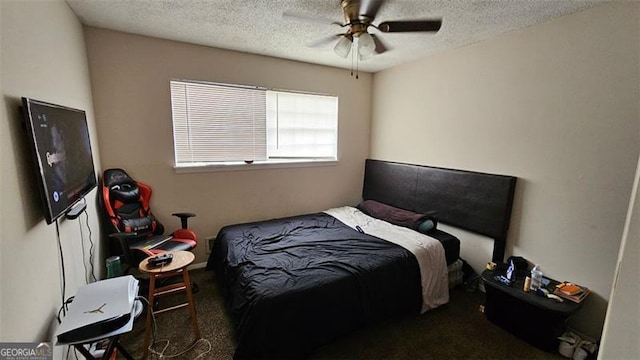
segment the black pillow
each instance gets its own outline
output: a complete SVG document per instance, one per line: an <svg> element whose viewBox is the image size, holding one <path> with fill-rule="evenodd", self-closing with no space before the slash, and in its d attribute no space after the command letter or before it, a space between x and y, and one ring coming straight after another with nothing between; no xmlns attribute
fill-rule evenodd
<svg viewBox="0 0 640 360"><path fill-rule="evenodd" d="M437 224L436 220L429 216L424 214L419 214L411 211L398 208L372 200L365 200L358 205L357 208L368 215L395 225L406 227L424 233L428 232L435 228Z"/></svg>

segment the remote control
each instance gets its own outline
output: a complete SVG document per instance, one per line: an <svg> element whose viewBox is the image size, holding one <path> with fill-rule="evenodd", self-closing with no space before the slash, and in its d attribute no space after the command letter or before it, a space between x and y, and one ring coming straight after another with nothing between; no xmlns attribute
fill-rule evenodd
<svg viewBox="0 0 640 360"><path fill-rule="evenodd" d="M167 253L159 255L158 255L152 258L148 262L150 266L154 266L155 267L167 264L171 262L173 258L173 254Z"/></svg>

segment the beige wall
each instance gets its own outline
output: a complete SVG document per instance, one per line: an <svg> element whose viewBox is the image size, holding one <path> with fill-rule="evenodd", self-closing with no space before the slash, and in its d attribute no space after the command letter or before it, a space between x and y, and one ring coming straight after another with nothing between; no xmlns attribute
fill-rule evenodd
<svg viewBox="0 0 640 360"><path fill-rule="evenodd" d="M611 296L607 311L599 359L640 359L640 344L638 340L640 329L640 286L638 279L640 272L640 192L638 188L640 177L640 158L639 156L633 190L629 205L625 227Z"/></svg>
<svg viewBox="0 0 640 360"><path fill-rule="evenodd" d="M2 157L0 216L0 341L51 341L56 322L55 317L61 304L61 276L55 225L45 224L26 133L21 123L20 98L24 96L81 109L87 112L95 159L99 170L99 155L95 133L88 67L81 23L63 1L30 2L0 1L1 17L1 75L2 99L0 103L0 153ZM83 238L88 252L90 244L85 218L83 214L80 221L61 220L59 225L67 278L67 296L73 295L78 287L85 282L83 261L88 261L88 254L83 260L81 242ZM93 232L92 240L97 244L99 230L96 203L96 190L87 196L89 224ZM96 267L100 264L101 252L95 247Z"/></svg>
<svg viewBox="0 0 640 360"><path fill-rule="evenodd" d="M149 183L154 190L152 209L169 230L178 227L179 221L170 217L170 212L190 210L198 214L190 223L202 241L196 252L196 262L207 261L204 238L216 235L220 227L228 224L324 210L333 206L355 204L360 200L364 162L369 150L369 130L371 86L371 74L362 74L359 80L349 77L349 71L139 36L88 27L85 31L103 168L122 167L138 180ZM174 162L169 81L176 78L252 85L335 94L339 96L339 162L337 166L176 174L173 168Z"/></svg>
<svg viewBox="0 0 640 360"><path fill-rule="evenodd" d="M639 155L634 183L618 258L617 268L615 273L603 331L601 347L598 359L640 359L640 344L638 340L640 336L640 322L636 321L640 318L640 283L638 279L640 272L640 221L640 157ZM637 41L640 50L640 25L636 30L638 34ZM640 6L635 10L640 18ZM640 70L640 56L637 65ZM637 100L640 106L640 96Z"/></svg>
<svg viewBox="0 0 640 360"><path fill-rule="evenodd" d="M580 282L596 292L570 324L589 335L599 337L609 294L640 145L639 77L638 2L616 2L499 37L375 74L373 89L371 156L375 158L512 175L519 177L507 251L540 264L549 277ZM492 241L454 229L450 229L462 238L462 254L479 272L491 258Z"/></svg>
<svg viewBox="0 0 640 360"><path fill-rule="evenodd" d="M199 214L192 225L202 238L213 235L225 224L321 210L332 206L357 203L360 198L363 160L369 155L369 119L372 113L371 156L377 158L516 175L520 177L509 251L540 263L552 277L579 281L596 291L573 325L597 338L611 285L640 142L638 4L618 2L433 57L354 81L347 71L89 28L85 30L96 113L95 126L83 34L78 20L62 1L28 2L0 1L2 54L1 73L3 100L0 104L1 213L0 230L0 341L51 341L55 313L60 305L61 285L55 226L44 223L19 109L21 95L87 110L97 169L119 166L155 187L154 208L166 225L178 224L167 215L171 211L192 210ZM333 93L340 96L340 164L328 167L175 174L173 166L168 80L172 78L194 79ZM85 281L80 241L89 237L83 216L80 230L77 221L61 221L60 229L67 273L67 296ZM463 256L479 269L491 256L491 241L452 229L463 241ZM98 223L95 190L89 195L89 224L97 242ZM198 251L198 261L206 261L203 244ZM95 264L99 270L102 254L98 251Z"/></svg>

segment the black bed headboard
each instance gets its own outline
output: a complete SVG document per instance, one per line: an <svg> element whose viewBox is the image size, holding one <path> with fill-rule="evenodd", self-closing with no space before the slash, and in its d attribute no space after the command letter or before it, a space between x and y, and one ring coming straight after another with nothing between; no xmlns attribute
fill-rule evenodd
<svg viewBox="0 0 640 360"><path fill-rule="evenodd" d="M401 163L366 159L363 193L363 200L376 200L393 206L420 213L434 212L438 221L450 225L490 237L494 239L493 262L503 262L507 232L509 226L516 181L516 177Z"/></svg>

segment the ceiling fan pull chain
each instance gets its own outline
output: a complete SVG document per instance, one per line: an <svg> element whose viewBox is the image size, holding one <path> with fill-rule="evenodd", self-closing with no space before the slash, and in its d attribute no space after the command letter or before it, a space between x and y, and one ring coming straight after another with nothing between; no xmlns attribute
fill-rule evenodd
<svg viewBox="0 0 640 360"><path fill-rule="evenodd" d="M351 58L351 71L350 75L353 76L354 74L353 70L354 66L354 54L355 50L353 49L353 45L352 43Z"/></svg>
<svg viewBox="0 0 640 360"><path fill-rule="evenodd" d="M361 57L356 55L356 80L358 79L358 75L359 71L358 67L359 61L357 60Z"/></svg>

